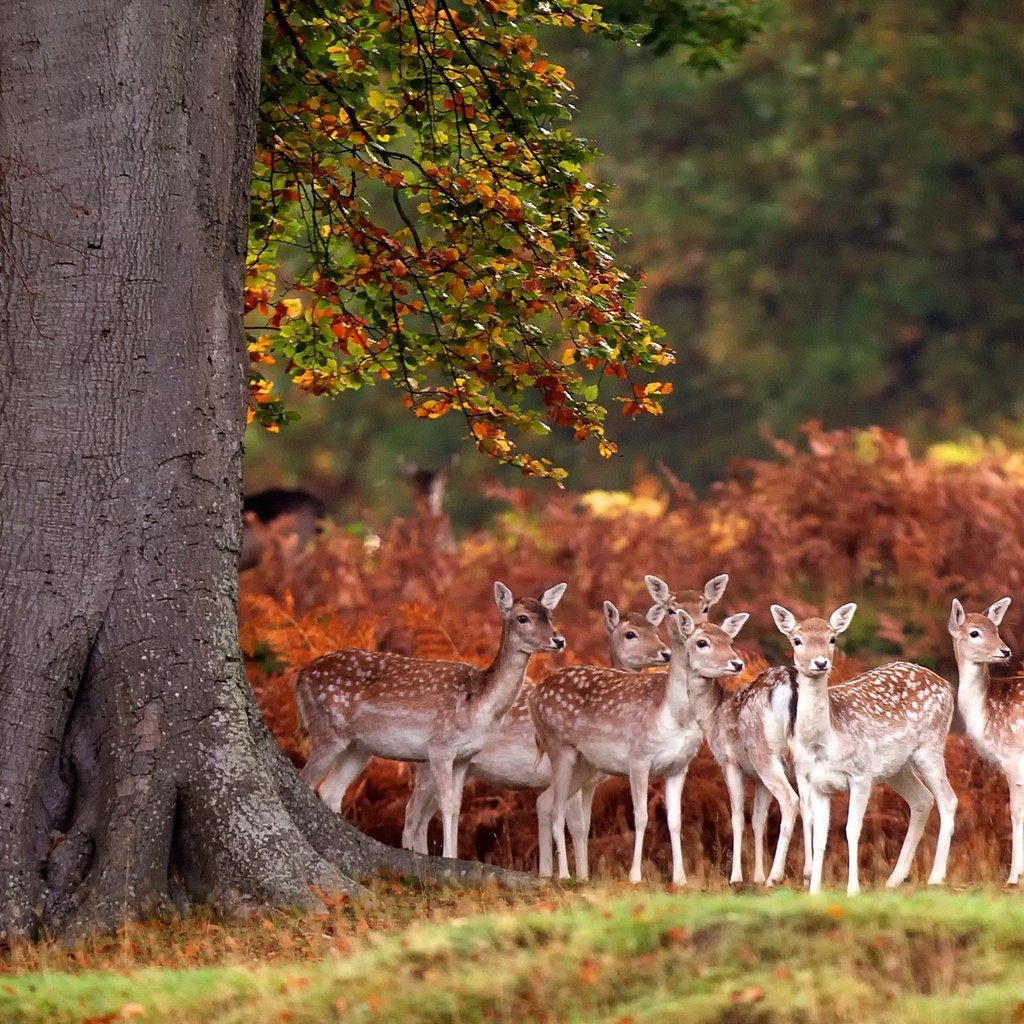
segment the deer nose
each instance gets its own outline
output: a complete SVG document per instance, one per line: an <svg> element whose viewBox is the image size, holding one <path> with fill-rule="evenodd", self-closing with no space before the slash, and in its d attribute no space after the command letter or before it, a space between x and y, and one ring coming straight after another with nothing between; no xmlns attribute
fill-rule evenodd
<svg viewBox="0 0 1024 1024"><path fill-rule="evenodd" d="M555 648L559 650L563 649L566 644L565 638L562 635L556 634L552 637L552 642Z"/></svg>
<svg viewBox="0 0 1024 1024"><path fill-rule="evenodd" d="M1010 648L1004 646L1000 648L1000 656L1003 658L1009 658L1011 654Z"/></svg>
<svg viewBox="0 0 1024 1024"><path fill-rule="evenodd" d="M734 672L740 672L744 667L744 662L739 659L734 659L729 662L731 667Z"/></svg>
<svg viewBox="0 0 1024 1024"><path fill-rule="evenodd" d="M668 649L662 649L661 653L661 657L664 662L669 662L671 658L671 651Z"/></svg>
<svg viewBox="0 0 1024 1024"><path fill-rule="evenodd" d="M826 671L830 667L830 663L829 659L820 657L813 660L813 665L816 670L821 671Z"/></svg>

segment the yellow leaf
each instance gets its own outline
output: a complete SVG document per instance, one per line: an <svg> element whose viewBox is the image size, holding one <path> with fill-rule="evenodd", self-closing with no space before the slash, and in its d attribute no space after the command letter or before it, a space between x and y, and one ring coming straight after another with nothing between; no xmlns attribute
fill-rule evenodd
<svg viewBox="0 0 1024 1024"><path fill-rule="evenodd" d="M301 316L303 308L302 300L298 298L286 298L282 301L286 314L291 318L295 318Z"/></svg>

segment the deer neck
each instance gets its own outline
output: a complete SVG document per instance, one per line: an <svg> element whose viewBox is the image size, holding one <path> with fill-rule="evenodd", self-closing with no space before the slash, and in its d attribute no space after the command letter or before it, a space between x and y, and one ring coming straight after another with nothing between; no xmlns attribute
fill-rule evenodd
<svg viewBox="0 0 1024 1024"><path fill-rule="evenodd" d="M831 701L828 690L828 675L810 675L797 671L797 705L795 729L795 739L800 747L811 748L824 746L832 730L831 717Z"/></svg>
<svg viewBox="0 0 1024 1024"><path fill-rule="evenodd" d="M483 673L480 692L477 697L478 706L497 717L504 715L511 707L523 686L526 671L531 655L519 649L512 644L507 626L503 630L500 646L491 664Z"/></svg>
<svg viewBox="0 0 1024 1024"><path fill-rule="evenodd" d="M984 737L988 724L987 700L990 682L990 674L988 665L968 661L957 652L958 680L957 703L966 727L967 734L972 737Z"/></svg>
<svg viewBox="0 0 1024 1024"><path fill-rule="evenodd" d="M704 732L711 726L721 702L724 691L718 679L705 677L690 669L687 674L687 688L691 713Z"/></svg>
<svg viewBox="0 0 1024 1024"><path fill-rule="evenodd" d="M681 653L677 657L675 651L669 662L667 671L664 704L665 709L679 721L692 718L692 713L689 695L689 678L691 670L686 655Z"/></svg>

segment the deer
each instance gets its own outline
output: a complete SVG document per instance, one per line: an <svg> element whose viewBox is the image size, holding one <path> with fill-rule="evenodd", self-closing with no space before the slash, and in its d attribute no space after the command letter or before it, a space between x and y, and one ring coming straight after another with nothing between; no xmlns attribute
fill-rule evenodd
<svg viewBox="0 0 1024 1024"><path fill-rule="evenodd" d="M297 677L296 695L300 724L309 735L310 753L301 776L329 807L340 813L344 794L372 755L429 764L442 812L443 857L456 857L457 824L464 779L470 762L511 707L523 685L528 662L534 653L562 651L566 639L554 628L551 616L568 585L561 583L544 591L539 598L517 598L498 580L492 589L503 622L499 649L487 669L453 661L412 658L393 653L348 649L323 655L306 666Z"/></svg>
<svg viewBox="0 0 1024 1024"><path fill-rule="evenodd" d="M470 762L466 778L476 779L498 789L515 790L543 790L537 801L539 874L546 877L552 873L551 784L550 761L545 757L538 759L535 733L527 702L530 688L525 686L499 726L489 736L483 748ZM665 613L660 606L652 607L645 616L632 612L622 615L611 600L603 603L604 620L609 642L612 667L629 671L640 671L650 666L667 664L670 655L657 632ZM402 846L421 853L427 853L427 830L430 819L438 808L437 793L430 772L422 765L416 768L414 785L406 809ZM578 877L586 878L588 873L586 844L594 786L589 786L574 796L568 808L568 825L572 837Z"/></svg>
<svg viewBox="0 0 1024 1024"><path fill-rule="evenodd" d="M791 670L769 669L743 688L732 692L722 687L718 680L692 676L689 697L693 711L715 759L722 768L730 801L733 847L731 884L743 881L741 851L744 826L744 777L753 777L755 786L752 822L754 837L754 881L771 886L778 884L784 875L786 858L799 804L798 797L786 774L788 710L793 692ZM702 593L687 590L674 594L665 582L651 575L645 578L651 597L663 607L685 606L694 619L696 606L703 622L711 606L721 599L729 579L726 573L709 580ZM782 812L782 825L771 870L766 880L764 869L764 837L770 800L774 795ZM806 844L809 859L810 840Z"/></svg>
<svg viewBox="0 0 1024 1024"><path fill-rule="evenodd" d="M1019 885L1024 868L1024 677L990 679L990 664L1007 662L1012 652L999 635L998 629L1011 602L1011 597L1004 597L994 603L983 613L967 613L958 599L953 598L948 627L953 643L958 672L958 706L965 724L965 731L982 757L998 765L1006 776L1009 792L1012 840L1010 868L1007 885Z"/></svg>
<svg viewBox="0 0 1024 1024"><path fill-rule="evenodd" d="M830 794L848 789L849 807L846 830L849 849L848 895L859 893L858 848L864 815L873 784L883 780L908 802L911 817L900 853L885 886L895 888L907 879L933 803L938 805L940 828L929 884L940 884L945 877L957 801L946 775L944 752L954 704L952 686L936 673L913 663L895 662L872 669L834 687L827 687L838 635L847 629L857 608L853 602L834 610L827 621L815 617L798 622L792 613L777 603L770 608L777 627L793 646L797 693L796 714L793 736L794 760L803 809L809 813L812 836L812 856L809 889L812 895L821 892L824 855L830 823Z"/></svg>
<svg viewBox="0 0 1024 1024"><path fill-rule="evenodd" d="M564 836L566 806L569 797L600 774L627 776L630 781L635 833L633 858L628 879L633 883L640 882L643 842L647 824L648 781L652 774L665 777L665 798L672 851L672 882L686 884L681 845L681 798L686 772L701 743L701 731L692 714L686 685L691 673L715 677L738 674L745 667L731 643L748 617L744 612L729 617L719 626L697 622L682 608L668 613L671 657L667 673L641 674L579 666L563 669L544 678L529 692L528 703L538 737L538 747L546 752L551 762L553 799L552 830L558 854L560 878L569 877Z"/></svg>
<svg viewBox="0 0 1024 1024"><path fill-rule="evenodd" d="M788 749L790 709L794 688L791 668L780 667L766 670L745 686L736 690L726 690L716 678L691 673L688 681L691 710L705 737L712 755L722 769L729 798L733 842L730 884L743 883L742 844L745 825L744 804L744 778L752 778L755 786L752 819L754 839L754 882L772 887L782 880L800 801L787 776L785 759ZM769 805L773 796L779 804L781 813L780 831L770 872L766 879L764 867L764 839Z"/></svg>

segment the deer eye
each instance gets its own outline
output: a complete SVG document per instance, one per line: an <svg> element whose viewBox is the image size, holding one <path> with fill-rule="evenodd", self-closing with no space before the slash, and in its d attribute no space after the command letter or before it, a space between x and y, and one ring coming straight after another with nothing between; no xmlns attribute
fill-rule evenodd
<svg viewBox="0 0 1024 1024"><path fill-rule="evenodd" d="M836 638L835 636L831 636L829 640L829 645L834 645L836 642Z"/></svg>
<svg viewBox="0 0 1024 1024"><path fill-rule="evenodd" d="M703 603L702 604L702 612L707 613L709 609L709 605L705 602Z"/></svg>
<svg viewBox="0 0 1024 1024"><path fill-rule="evenodd" d="M637 633L633 631L628 631L625 635L626 640L633 640L637 639Z"/></svg>
<svg viewBox="0 0 1024 1024"><path fill-rule="evenodd" d="M699 639L696 645L699 648L704 649L710 646L709 642L705 639Z"/></svg>
<svg viewBox="0 0 1024 1024"><path fill-rule="evenodd" d="M803 641L798 637L794 637L792 641L794 647L802 646Z"/></svg>
<svg viewBox="0 0 1024 1024"><path fill-rule="evenodd" d="M524 614L520 614L517 618L517 621L522 624L526 624L530 621L528 616Z"/></svg>
<svg viewBox="0 0 1024 1024"><path fill-rule="evenodd" d="M979 630L975 629L970 631L969 636L974 639L980 638L981 634Z"/></svg>

